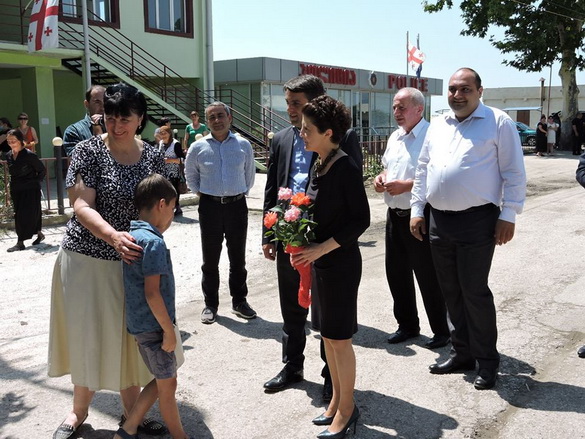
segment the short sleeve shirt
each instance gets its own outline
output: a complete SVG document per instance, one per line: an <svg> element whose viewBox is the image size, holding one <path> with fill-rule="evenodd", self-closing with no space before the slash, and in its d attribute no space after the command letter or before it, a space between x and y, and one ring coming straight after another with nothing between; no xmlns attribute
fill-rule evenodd
<svg viewBox="0 0 585 439"><path fill-rule="evenodd" d="M171 320L175 322L175 282L172 267L170 252L167 248L163 238L156 228L147 222L138 220L131 222L130 233L135 239L137 244L143 248L141 259L130 264L124 264L123 269L126 309L126 319L128 332L132 334L147 332L161 331L162 329L152 312L146 300L145 291L145 278L149 276L160 275L160 292Z"/></svg>
<svg viewBox="0 0 585 439"><path fill-rule="evenodd" d="M122 165L114 159L100 136L96 136L77 144L66 178L66 188L75 186L76 175L80 174L86 186L96 191L95 209L102 217L108 223L117 231L129 231L130 221L138 218L138 212L133 203L134 189L141 180L152 173L159 173L166 177L163 154L155 148L144 142L142 154L138 162L132 165ZM67 225L65 234L61 246L65 249L100 259L109 260L120 260L119 254L106 242L96 237L80 223L75 213Z"/></svg>

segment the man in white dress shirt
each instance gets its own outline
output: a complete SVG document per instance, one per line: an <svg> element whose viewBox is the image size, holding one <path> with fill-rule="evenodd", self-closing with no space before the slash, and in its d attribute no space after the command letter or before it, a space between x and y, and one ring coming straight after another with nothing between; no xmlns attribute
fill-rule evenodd
<svg viewBox="0 0 585 439"><path fill-rule="evenodd" d="M393 115L400 128L390 136L382 162L384 169L374 180L374 187L377 192L383 192L385 201L388 206L386 228L386 275L394 303L393 310L399 328L387 338L389 343L396 344L418 336L420 331L413 272L416 276L431 329L435 336L424 345L431 350L446 345L450 339L444 300L436 276L427 235L420 241L413 237L409 229L411 189L413 185L418 159L429 124L423 117L424 105L424 95L417 89L408 87L400 90L395 96L393 102ZM425 210L425 217L428 218L428 206Z"/></svg>
<svg viewBox="0 0 585 439"><path fill-rule="evenodd" d="M443 374L475 369L476 360L480 370L474 382L475 389L488 389L494 387L497 377L500 357L496 347L497 338L496 315L492 292L488 286L488 278L495 246L509 242L514 236L516 214L521 213L525 199L526 183L522 149L515 125L508 115L497 109L486 106L479 101L483 90L479 75L473 69L461 68L449 79L448 100L452 112L437 118L430 126L419 158L411 201L411 233L420 240L427 231L424 210L426 203L430 204L429 234L432 254L438 278L454 328L451 334L452 348L450 357L447 361L429 366L432 374Z"/></svg>

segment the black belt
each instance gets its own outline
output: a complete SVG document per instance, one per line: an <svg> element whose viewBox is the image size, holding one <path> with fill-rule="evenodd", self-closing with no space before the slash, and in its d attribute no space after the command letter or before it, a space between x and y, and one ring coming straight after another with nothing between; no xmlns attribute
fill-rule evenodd
<svg viewBox="0 0 585 439"><path fill-rule="evenodd" d="M218 196L214 196L206 194L202 194L200 195L216 202L218 202L222 204L228 204L232 203L241 199L245 196L244 193L243 193L233 196L224 196L222 197Z"/></svg>
<svg viewBox="0 0 585 439"><path fill-rule="evenodd" d="M487 203L487 204L476 206L474 206L464 210L458 211L440 210L435 208L431 206L433 210L446 214L451 215L462 214L469 213L477 211L491 209L499 207L497 206L492 203Z"/></svg>
<svg viewBox="0 0 585 439"><path fill-rule="evenodd" d="M391 211L395 214L400 217L403 217L410 216L411 212L411 209L404 209L394 208L390 208Z"/></svg>

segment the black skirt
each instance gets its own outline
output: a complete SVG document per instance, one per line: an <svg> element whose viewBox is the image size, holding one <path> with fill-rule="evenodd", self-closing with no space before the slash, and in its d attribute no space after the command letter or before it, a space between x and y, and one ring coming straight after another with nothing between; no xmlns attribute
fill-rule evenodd
<svg viewBox="0 0 585 439"><path fill-rule="evenodd" d="M15 227L16 233L19 241L23 241L29 239L41 230L42 226L41 191L40 187L15 190L11 190L11 197L14 211Z"/></svg>

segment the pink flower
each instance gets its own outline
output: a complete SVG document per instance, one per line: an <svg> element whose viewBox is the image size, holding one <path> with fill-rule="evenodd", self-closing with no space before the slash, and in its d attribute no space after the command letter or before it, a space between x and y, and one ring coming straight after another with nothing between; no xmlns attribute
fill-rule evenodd
<svg viewBox="0 0 585 439"><path fill-rule="evenodd" d="M298 220L301 214L301 210L294 206L290 206L286 211L284 215L284 217L285 221L289 222L293 222Z"/></svg>
<svg viewBox="0 0 585 439"><path fill-rule="evenodd" d="M278 199L281 200L290 200L293 194L292 190L289 188L285 188L281 187L278 192Z"/></svg>
<svg viewBox="0 0 585 439"><path fill-rule="evenodd" d="M272 228L276 223L278 221L278 217L277 213L273 212L267 212L264 218L264 226L268 229Z"/></svg>

